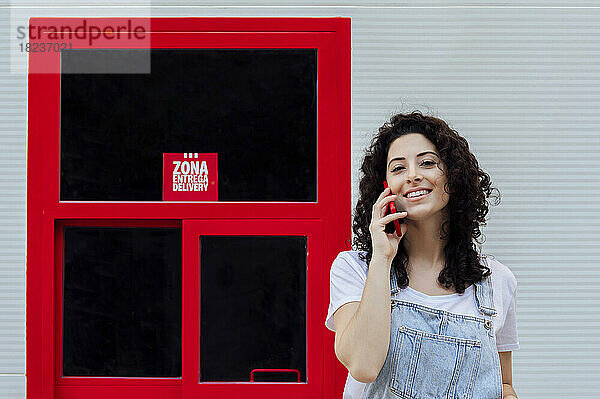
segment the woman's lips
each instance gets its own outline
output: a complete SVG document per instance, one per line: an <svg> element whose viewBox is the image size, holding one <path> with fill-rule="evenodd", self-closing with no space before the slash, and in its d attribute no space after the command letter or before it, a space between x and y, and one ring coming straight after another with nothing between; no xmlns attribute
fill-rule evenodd
<svg viewBox="0 0 600 399"><path fill-rule="evenodd" d="M430 191L430 192L424 195L423 195L416 197L411 198L407 197L405 197L406 200L411 202L415 202L423 199L427 197L431 194L432 191Z"/></svg>

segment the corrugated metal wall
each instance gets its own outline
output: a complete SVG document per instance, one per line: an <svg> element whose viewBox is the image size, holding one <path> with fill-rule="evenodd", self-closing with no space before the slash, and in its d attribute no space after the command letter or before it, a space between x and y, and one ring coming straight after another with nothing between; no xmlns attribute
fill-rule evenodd
<svg viewBox="0 0 600 399"><path fill-rule="evenodd" d="M45 8L46 1L12 1L12 8L0 7L0 116L0 362L0 398L24 398L25 389L26 121L27 116L26 77L19 65L25 65L25 56L14 49L14 27L32 16L339 16L352 17L352 114L353 178L352 207L356 204L358 173L362 152L372 134L393 112L417 109L440 116L467 138L476 156L502 194L502 205L491 208L484 249L512 269L518 281L517 314L521 349L513 354L513 386L521 398L597 398L600 375L600 319L596 305L600 304L599 240L600 236L600 142L597 125L600 121L600 11L592 1L568 3L559 1L512 2L497 7L481 2L408 1L412 6L395 7L390 0L373 3L366 1L263 1L259 7L252 1L191 2L178 0L145 2L104 2L64 0Z"/></svg>

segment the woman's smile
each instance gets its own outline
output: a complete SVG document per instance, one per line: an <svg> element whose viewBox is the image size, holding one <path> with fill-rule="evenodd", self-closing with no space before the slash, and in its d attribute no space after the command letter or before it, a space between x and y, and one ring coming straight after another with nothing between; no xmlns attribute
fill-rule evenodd
<svg viewBox="0 0 600 399"><path fill-rule="evenodd" d="M423 199L429 196L433 191L429 191L429 192L423 195L421 195L414 197L405 197L407 201L411 202L415 202Z"/></svg>
<svg viewBox="0 0 600 399"><path fill-rule="evenodd" d="M445 172L445 166L434 144L421 134L417 133L409 133L395 139L388 148L386 180L393 193L397 193L397 209L402 209L408 212L405 221L409 220L416 223L429 221L432 229L437 230L434 225L438 220L440 224L446 216L441 211L448 205L449 197L444 188L447 183ZM414 197L408 197L409 194L422 193L424 190L428 193Z"/></svg>

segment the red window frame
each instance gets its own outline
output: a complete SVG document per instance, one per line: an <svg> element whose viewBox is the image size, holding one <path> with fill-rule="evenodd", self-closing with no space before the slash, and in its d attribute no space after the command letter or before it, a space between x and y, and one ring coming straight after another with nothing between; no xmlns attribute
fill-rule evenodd
<svg viewBox="0 0 600 399"><path fill-rule="evenodd" d="M84 18L98 26L118 25L128 20L151 28L147 32L152 48L314 48L318 51L317 158L317 202L203 202L117 201L111 202L59 201L59 182L60 58L58 52L30 52L29 57L28 92L27 249L27 395L32 398L125 398L180 398L246 397L341 397L347 372L337 360L333 351L334 335L324 327L329 297L329 266L339 251L347 249L350 229L350 18ZM60 313L62 283L57 272L61 269L62 227L75 224L89 226L182 226L183 258L182 320L184 349L191 335L185 336L191 324L198 326L199 314L192 311L195 292L186 285L186 276L193 274L194 251L185 244L192 236L218 230L221 224L237 234L304 235L308 237L307 310L307 382L302 384L276 383L253 383L219 384L193 384L192 353L182 352L182 378L138 378L60 377L61 342ZM79 26L82 18L32 18L29 23L38 26ZM97 39L93 48L118 48L119 44L113 40ZM84 40L73 38L70 42L72 48L90 48ZM124 48L134 48L135 44L127 43ZM29 40L44 42L44 37Z"/></svg>
<svg viewBox="0 0 600 399"><path fill-rule="evenodd" d="M185 398L211 398L254 397L279 399L283 397L291 399L297 399L318 397L322 394L324 381L323 364L324 348L322 331L323 321L319 316L319 309L324 301L323 292L318 290L311 291L310 287L321 287L325 276L321 273L319 261L323 258L323 221L312 219L297 219L275 220L271 219L233 220L221 220L217 223L204 218L204 220L183 220L183 263L187 265L200 265L199 246L199 237L203 235L225 236L229 235L240 236L251 236L255 235L266 236L307 236L306 312L307 336L306 344L307 352L306 382L292 383L239 383L203 382L198 384L198 366L200 362L200 343L202 339L197 318L200 313L200 283L201 279L199 267L187 267L182 277L184 302L183 311L183 320L196 320L191 323L183 324L183 392Z"/></svg>

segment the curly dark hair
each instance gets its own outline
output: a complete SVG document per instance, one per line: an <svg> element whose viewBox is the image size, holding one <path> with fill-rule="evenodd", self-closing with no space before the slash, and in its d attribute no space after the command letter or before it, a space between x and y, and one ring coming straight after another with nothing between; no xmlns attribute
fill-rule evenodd
<svg viewBox="0 0 600 399"><path fill-rule="evenodd" d="M486 225L485 218L488 212L488 200L493 191L497 192L495 205L500 204L500 191L496 188L492 188L489 175L479 168L478 162L469 149L468 142L442 120L432 116L423 115L419 110L408 114L397 113L381 127L366 151L361 168L362 175L359 185L360 192L353 219L353 231L355 235L352 246L354 250L367 252L359 254L360 258L369 264L372 256L372 242L369 228L371 221L373 205L383 189L383 182L386 178L386 164L389 147L398 137L411 133L420 133L435 145L446 168L447 182L444 189L450 196L446 207L447 217L441 227L442 232L440 239L448 239L444 248L445 260L444 267L438 277L438 282L448 289L452 287L459 293L464 293L466 285L480 281L491 274L490 269L483 264L473 241L482 244L476 239L482 235L479 226ZM409 284L407 272L408 256L403 245L399 245L397 253L392 262L392 269L396 276L399 287L404 288Z"/></svg>

